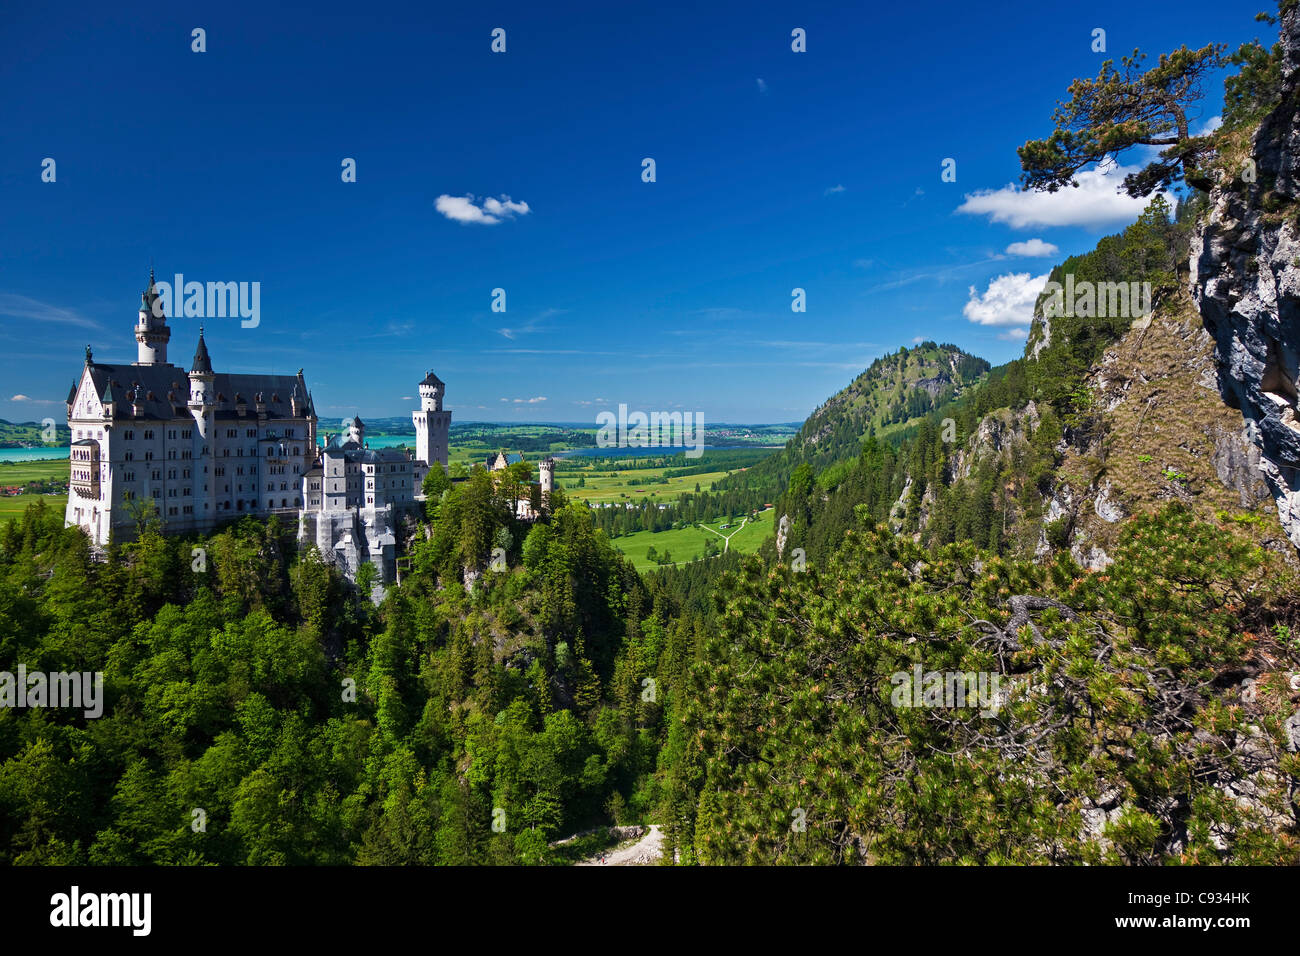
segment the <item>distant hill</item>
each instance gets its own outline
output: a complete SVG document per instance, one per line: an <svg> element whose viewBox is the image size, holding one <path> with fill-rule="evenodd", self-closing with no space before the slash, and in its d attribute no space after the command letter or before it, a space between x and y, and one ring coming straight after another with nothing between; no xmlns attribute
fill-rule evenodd
<svg viewBox="0 0 1300 956"><path fill-rule="evenodd" d="M13 423L0 418L0 448L11 448L50 445L57 446L68 445L70 441L70 430L65 423L55 421L55 442L45 442L43 434L46 428L39 422L27 422Z"/></svg>
<svg viewBox="0 0 1300 956"><path fill-rule="evenodd" d="M991 364L952 345L925 342L910 349L904 348L876 359L871 366L815 410L784 449L741 476L735 476L720 484L770 488L772 494L781 492L796 466L807 462L816 472L838 463L857 458L868 437L883 438L913 429L924 417L950 404L987 378Z"/></svg>

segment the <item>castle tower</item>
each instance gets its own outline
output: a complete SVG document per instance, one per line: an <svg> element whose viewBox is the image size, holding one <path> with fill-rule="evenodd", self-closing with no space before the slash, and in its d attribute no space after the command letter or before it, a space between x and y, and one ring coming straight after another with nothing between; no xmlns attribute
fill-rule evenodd
<svg viewBox="0 0 1300 956"><path fill-rule="evenodd" d="M344 439L345 442L354 442L360 445L364 445L365 425L359 417L355 416L346 423L346 429Z"/></svg>
<svg viewBox="0 0 1300 956"><path fill-rule="evenodd" d="M137 365L167 364L167 346L170 334L155 285L154 274L151 267L149 286L143 294L135 334L138 345L138 354Z"/></svg>
<svg viewBox="0 0 1300 956"><path fill-rule="evenodd" d="M215 390L215 377L201 326L199 338L189 375L190 391L188 409L196 424L189 454L194 464L189 493L192 500L190 505L194 510L192 520L203 520L212 514L212 503L215 497L215 477L210 483L206 467L215 432L214 425L216 401Z"/></svg>
<svg viewBox="0 0 1300 956"><path fill-rule="evenodd" d="M188 407L196 422L198 435L205 443L209 440L211 429L212 415L215 405L214 383L215 378L201 325L199 339L189 376L190 382L190 396Z"/></svg>
<svg viewBox="0 0 1300 956"><path fill-rule="evenodd" d="M539 469L542 503L542 508L548 508L551 495L554 485L554 473L555 461L553 457L548 456L539 463Z"/></svg>
<svg viewBox="0 0 1300 956"><path fill-rule="evenodd" d="M418 386L421 399L421 410L412 413L417 437L416 459L430 465L436 462L446 467L448 463L449 430L451 413L443 410L442 403L446 385L430 370Z"/></svg>

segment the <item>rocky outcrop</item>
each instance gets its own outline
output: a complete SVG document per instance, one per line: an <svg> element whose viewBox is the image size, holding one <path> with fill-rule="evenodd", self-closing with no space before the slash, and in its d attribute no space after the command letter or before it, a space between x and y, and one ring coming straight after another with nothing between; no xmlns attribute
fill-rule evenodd
<svg viewBox="0 0 1300 956"><path fill-rule="evenodd" d="M1300 161L1300 8L1291 8L1282 18L1284 96L1280 105L1262 122L1253 139L1254 183L1240 178L1212 189L1210 215L1192 241L1192 292L1206 329L1214 336L1218 388L1225 403L1241 411L1246 423L1245 436L1258 452L1258 466L1275 500L1283 527L1292 544L1300 549L1300 417L1296 411L1300 388Z"/></svg>

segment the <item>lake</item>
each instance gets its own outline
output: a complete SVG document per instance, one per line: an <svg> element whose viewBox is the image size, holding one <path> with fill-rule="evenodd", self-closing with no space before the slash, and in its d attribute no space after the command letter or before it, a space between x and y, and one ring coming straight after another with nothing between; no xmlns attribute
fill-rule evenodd
<svg viewBox="0 0 1300 956"><path fill-rule="evenodd" d="M371 449L390 448L406 445L414 449L416 445L416 435L398 435L396 436L366 436L365 441ZM318 432L318 447L324 447L324 432ZM331 438L338 433L336 429L329 434Z"/></svg>
<svg viewBox="0 0 1300 956"><path fill-rule="evenodd" d="M617 457L627 458L670 457L691 449L683 446L662 446L653 448L617 447L586 447L551 453L553 457ZM745 445L707 445L703 451L713 451L727 449L778 449L784 446ZM530 457L544 457L544 453L530 453Z"/></svg>
<svg viewBox="0 0 1300 956"><path fill-rule="evenodd" d="M0 449L0 462L21 462L52 459L59 459L68 460L70 456L70 447L65 446L61 447L15 448Z"/></svg>

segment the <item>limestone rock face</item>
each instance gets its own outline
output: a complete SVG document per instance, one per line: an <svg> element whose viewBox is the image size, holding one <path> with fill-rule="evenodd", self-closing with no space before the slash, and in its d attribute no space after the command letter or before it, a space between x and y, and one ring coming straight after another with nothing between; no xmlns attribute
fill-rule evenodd
<svg viewBox="0 0 1300 956"><path fill-rule="evenodd" d="M1261 124L1252 143L1257 176L1253 185L1238 181L1213 188L1209 219L1192 239L1192 292L1206 328L1214 338L1218 389L1226 404L1241 411L1246 423L1246 439L1258 450L1258 467L1277 505L1281 522L1291 543L1300 549L1300 419L1296 410L1300 387L1300 170L1300 10L1293 8L1282 17L1284 95L1282 103Z"/></svg>

